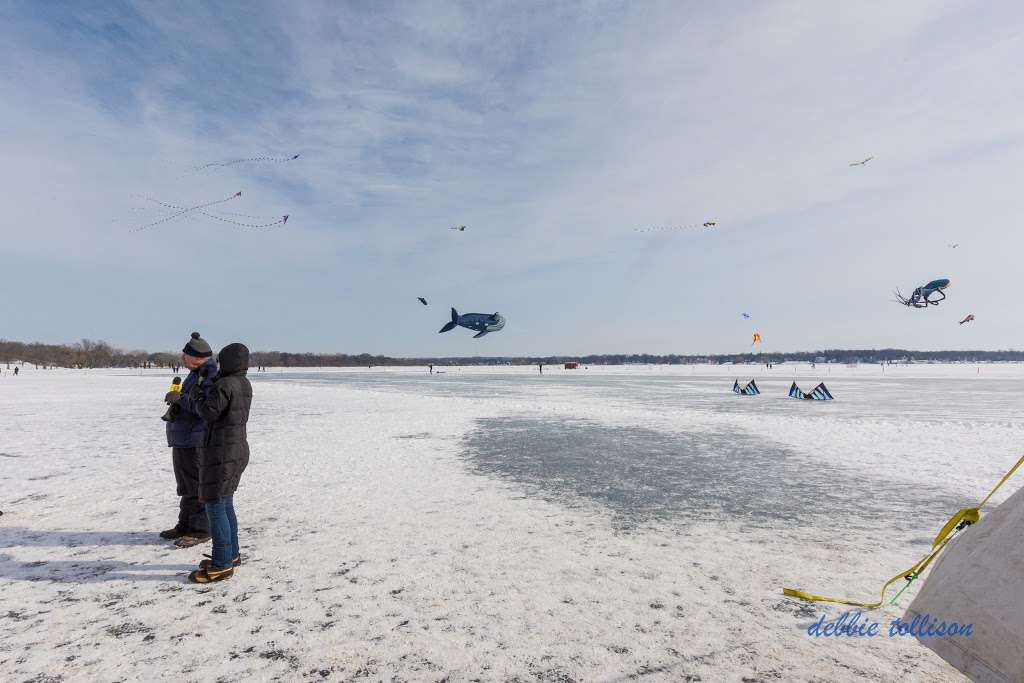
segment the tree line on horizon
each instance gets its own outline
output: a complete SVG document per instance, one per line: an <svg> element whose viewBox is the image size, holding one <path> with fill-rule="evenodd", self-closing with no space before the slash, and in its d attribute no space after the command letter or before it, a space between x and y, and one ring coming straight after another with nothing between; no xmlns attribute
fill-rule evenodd
<svg viewBox="0 0 1024 683"><path fill-rule="evenodd" d="M498 365L551 365L574 362L590 365L656 364L675 365L702 363L765 363L808 362L859 363L933 362L989 362L1024 361L1024 351L1009 350L989 351L978 350L960 351L919 351L900 349L827 349L804 352L723 354L702 355L698 354L596 354L588 355L433 357L401 358L370 354L324 354L271 351L251 353L250 364L271 367L336 367ZM106 342L86 339L70 344L25 343L0 339L0 363L29 363L41 367L88 368L113 367L132 368L173 367L180 364L180 353L117 349Z"/></svg>

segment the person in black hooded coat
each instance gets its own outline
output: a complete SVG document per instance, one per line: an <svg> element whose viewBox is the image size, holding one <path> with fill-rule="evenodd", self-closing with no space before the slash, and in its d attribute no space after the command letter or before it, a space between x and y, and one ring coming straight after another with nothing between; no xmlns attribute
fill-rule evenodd
<svg viewBox="0 0 1024 683"><path fill-rule="evenodd" d="M250 352L244 344L234 343L223 348L218 355L219 374L215 379L205 378L194 392L193 401L196 411L204 421L203 439L199 451L199 499L205 504L213 545L211 559L200 564L200 568L189 575L189 580L196 583L206 583L230 578L240 561L237 524L232 498L239 485L241 476L250 460L246 429L252 398L252 387L246 376Z"/></svg>

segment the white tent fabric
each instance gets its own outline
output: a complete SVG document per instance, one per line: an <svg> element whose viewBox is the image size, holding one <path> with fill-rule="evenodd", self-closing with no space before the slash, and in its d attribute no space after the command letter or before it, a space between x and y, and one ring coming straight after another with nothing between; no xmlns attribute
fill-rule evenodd
<svg viewBox="0 0 1024 683"><path fill-rule="evenodd" d="M904 620L911 621L917 616L929 616L932 623L945 621L972 624L973 634L963 637L917 637L920 642L977 683L1024 683L1024 487L997 507L983 515L979 522L960 533L936 560L920 591L910 605Z"/></svg>

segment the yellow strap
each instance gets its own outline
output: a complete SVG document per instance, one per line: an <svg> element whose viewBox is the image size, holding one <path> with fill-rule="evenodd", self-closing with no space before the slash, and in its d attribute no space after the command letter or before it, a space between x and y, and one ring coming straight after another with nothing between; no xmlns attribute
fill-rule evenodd
<svg viewBox="0 0 1024 683"><path fill-rule="evenodd" d="M1024 456L1022 456L1008 472L1003 477L981 502L978 507L979 509L983 507L997 490L1009 479L1024 462Z"/></svg>
<svg viewBox="0 0 1024 683"><path fill-rule="evenodd" d="M977 522L980 518L980 508L963 508L951 517L940 531L933 541L933 548L949 535L962 521L966 521L970 524Z"/></svg>
<svg viewBox="0 0 1024 683"><path fill-rule="evenodd" d="M884 602L887 589L895 582L910 575L922 573L945 547L955 534L960 523L965 521L971 525L980 519L980 511L1001 486L1024 464L1024 456L1021 457L1000 480L976 508L962 508L947 521L933 541L932 551L913 566L891 578L882 585L879 602L869 603L852 601L844 599L821 596L790 588L783 588L783 595L819 602L828 602L870 609L878 608Z"/></svg>

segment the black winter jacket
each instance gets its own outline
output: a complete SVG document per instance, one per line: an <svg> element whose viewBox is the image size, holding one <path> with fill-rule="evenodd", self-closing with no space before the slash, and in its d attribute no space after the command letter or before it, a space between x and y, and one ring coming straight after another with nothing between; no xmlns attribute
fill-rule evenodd
<svg viewBox="0 0 1024 683"><path fill-rule="evenodd" d="M210 501L235 493L249 460L246 426L252 398L252 387L246 376L249 352L243 344L227 345L219 354L220 372L215 381L206 380L199 391L194 392L194 405L205 424L202 444L199 449L200 462L199 481L199 500Z"/></svg>
<svg viewBox="0 0 1024 683"><path fill-rule="evenodd" d="M211 358L200 370L193 370L189 372L182 385L180 398L176 417L171 421L166 423L166 431L168 446L178 448L197 448L201 445L204 431L204 423L191 402L192 388L201 378L201 372L212 380L216 378L217 372L217 366L215 360Z"/></svg>

